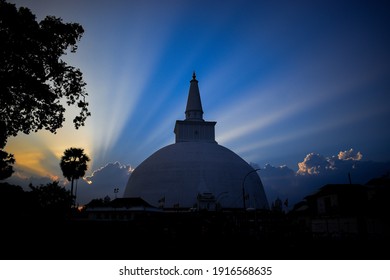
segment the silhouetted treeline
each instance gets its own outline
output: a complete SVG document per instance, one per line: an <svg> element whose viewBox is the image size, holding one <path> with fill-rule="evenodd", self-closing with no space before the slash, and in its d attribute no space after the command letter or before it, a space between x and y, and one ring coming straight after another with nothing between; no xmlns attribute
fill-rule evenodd
<svg viewBox="0 0 390 280"><path fill-rule="evenodd" d="M28 220L63 220L70 216L71 197L70 192L63 187L59 186L58 182L54 181L54 182L38 186L29 185L30 191L24 191L21 187L4 182L0 183L0 195L1 199L0 208L0 215L3 221L17 220L21 222Z"/></svg>
<svg viewBox="0 0 390 280"><path fill-rule="evenodd" d="M220 211L189 211L185 209L174 209L158 211L133 211L125 205L126 201L141 206L142 199L95 199L82 211L75 210L71 213L70 193L56 182L43 186L36 187L30 186L30 191L23 191L22 188L4 183L0 184L2 225L2 241L13 245L0 251L0 259L390 259L388 204L389 195L388 180L384 178L379 181L370 181L370 185L326 185L315 193L308 196L291 211L287 213L274 209L269 210L247 211L240 209L224 209ZM95 212L93 220L88 213L88 207L93 207Z"/></svg>

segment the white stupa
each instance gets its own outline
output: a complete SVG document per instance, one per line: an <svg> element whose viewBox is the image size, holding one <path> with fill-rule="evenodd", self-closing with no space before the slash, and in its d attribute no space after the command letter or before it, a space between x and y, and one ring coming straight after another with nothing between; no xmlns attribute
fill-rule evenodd
<svg viewBox="0 0 390 280"><path fill-rule="evenodd" d="M175 142L158 150L141 163L132 173L129 179L123 197L140 197L152 205L167 208L176 207L214 210L216 209L241 208L270 209L261 180L256 171L245 161L239 156L227 148L218 144L215 140L215 121L204 121L202 105L199 91L198 82L194 73L193 78L190 82L190 86L185 114L185 120L177 120L174 130L175 136Z"/></svg>

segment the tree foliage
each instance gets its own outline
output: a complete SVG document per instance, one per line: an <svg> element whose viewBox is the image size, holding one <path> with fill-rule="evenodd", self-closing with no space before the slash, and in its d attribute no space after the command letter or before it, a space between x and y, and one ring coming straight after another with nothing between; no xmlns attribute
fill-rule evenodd
<svg viewBox="0 0 390 280"><path fill-rule="evenodd" d="M71 182L71 195L73 196L73 189L74 181L84 176L88 168L87 164L91 159L84 153L84 149L71 147L71 148L64 150L64 154L61 158L60 165L62 171L65 178ZM74 197L76 197L75 193Z"/></svg>
<svg viewBox="0 0 390 280"><path fill-rule="evenodd" d="M36 17L28 8L24 7L17 9L14 4L8 3L4 0L0 0L0 121L3 128L0 137L0 143L4 144L9 136L16 136L19 132L28 133L44 129L54 133L62 126L64 121L65 103L69 106L75 106L80 110L78 115L73 120L76 129L84 125L86 119L90 114L86 100L87 93L85 89L86 84L83 80L82 72L77 68L69 65L60 58L70 52L74 53L77 49L77 44L85 31L79 23L63 23L61 18L48 16L38 23Z"/></svg>
<svg viewBox="0 0 390 280"><path fill-rule="evenodd" d="M12 154L8 154L8 153L0 149L0 180L3 180L11 176L14 171L12 166L15 162L15 160Z"/></svg>
<svg viewBox="0 0 390 280"><path fill-rule="evenodd" d="M29 185L30 191L24 191L22 187L4 182L0 183L0 196L1 200L0 207L0 218L4 221L5 219L9 221L17 221L17 224L29 221L45 219L47 218L59 220L67 217L70 212L70 208L72 201L70 191L59 185L58 180L44 185L42 184L38 186Z"/></svg>
<svg viewBox="0 0 390 280"><path fill-rule="evenodd" d="M13 169L13 165L15 161L13 154L9 154L5 151L3 149L6 143L6 140L5 127L0 119L0 180L3 180L9 177L13 174L14 170Z"/></svg>
<svg viewBox="0 0 390 280"><path fill-rule="evenodd" d="M70 191L66 190L65 188L60 186L58 181L54 181L54 182L46 184L47 185L42 185L35 187L31 184L29 186L31 190L31 194L38 208L45 210L50 210L52 211L57 210L57 211L61 210L68 209L71 204L72 199L71 196Z"/></svg>

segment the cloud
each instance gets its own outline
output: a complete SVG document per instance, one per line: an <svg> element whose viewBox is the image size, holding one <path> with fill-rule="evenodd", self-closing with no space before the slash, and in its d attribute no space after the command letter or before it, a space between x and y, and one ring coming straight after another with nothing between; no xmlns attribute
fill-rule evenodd
<svg viewBox="0 0 390 280"><path fill-rule="evenodd" d="M77 203L81 205L85 204L96 198L103 198L108 195L112 199L116 197L122 197L129 177L133 169L130 165L123 165L118 162L113 163L109 163L104 166L97 169L90 175L78 180L74 184L74 189L77 189ZM34 175L27 170L18 167L13 175L5 180L8 183L21 186L26 191L30 191L29 184L34 186L45 185L54 181L59 181L60 185L64 186L66 189L70 190L70 183L65 179L54 176L40 176ZM119 189L118 193L114 193L115 188Z"/></svg>
<svg viewBox="0 0 390 280"><path fill-rule="evenodd" d="M277 198L285 199L286 197L290 196L290 192L292 189L296 189L296 176L294 171L285 165L276 167L269 164L267 164L259 171L259 175L263 184L268 200L269 204Z"/></svg>
<svg viewBox="0 0 390 280"><path fill-rule="evenodd" d="M281 166L277 167L267 164L259 171L259 174L264 186L267 197L270 204L278 198L284 200L289 198L290 208L296 203L304 199L304 197L316 191L321 187L327 184L347 184L350 182L356 184L366 184L370 179L380 177L390 172L390 162L384 162L362 161L363 156L361 152L355 152L351 149L345 151L341 151L336 155L327 157L313 152L306 155L302 162L298 163L299 170L296 172L286 166ZM253 168L258 168L258 165L252 163Z"/></svg>
<svg viewBox="0 0 390 280"><path fill-rule="evenodd" d="M130 165L123 165L118 162L114 163L109 163L102 167L92 172L93 173L89 176L84 177L84 180L79 180L77 188L77 203L81 204L85 204L96 198L103 198L108 195L112 199L116 197L122 197L125 188L129 177L133 169ZM119 189L118 193L114 193L115 188Z"/></svg>
<svg viewBox="0 0 390 280"><path fill-rule="evenodd" d="M340 151L338 155L338 159L341 160L361 160L363 156L360 152L354 153L354 152L352 148L350 150L346 151Z"/></svg>
<svg viewBox="0 0 390 280"><path fill-rule="evenodd" d="M321 173L327 172L330 170L345 170L354 168L356 162L362 160L363 156L361 152L355 153L352 148L345 151L340 151L337 156L325 157L319 154L311 153L306 156L303 161L298 163L298 168L297 175L305 175L309 174L313 175L317 175Z"/></svg>
<svg viewBox="0 0 390 280"><path fill-rule="evenodd" d="M303 161L298 163L298 168L299 168L297 172L298 175L313 174L319 174L323 171L329 168L331 168L331 166L328 160L324 157L319 154L311 153L305 157Z"/></svg>
<svg viewBox="0 0 390 280"><path fill-rule="evenodd" d="M29 185L31 184L34 186L45 185L54 181L60 181L58 177L56 176L46 176L32 175L27 173L23 170L19 168L12 174L13 175L4 181L10 183L8 184L16 185L21 187L26 191L30 191Z"/></svg>

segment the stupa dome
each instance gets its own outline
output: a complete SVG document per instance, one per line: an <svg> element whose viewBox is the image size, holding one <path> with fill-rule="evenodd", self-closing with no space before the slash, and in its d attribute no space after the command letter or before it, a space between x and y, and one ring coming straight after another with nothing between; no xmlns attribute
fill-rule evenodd
<svg viewBox="0 0 390 280"><path fill-rule="evenodd" d="M194 73L189 92L186 110L186 119L182 121L178 120L175 126L176 142L158 150L141 163L132 173L129 179L123 197L141 197L150 204L155 206L204 209L213 210L217 208L245 208L268 209L269 207L262 183L256 171L246 161L229 149L218 144L215 140L214 126L216 122L203 121L203 113L198 86L198 82Z"/></svg>

